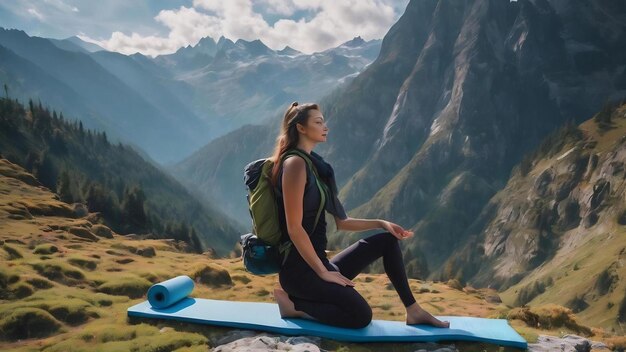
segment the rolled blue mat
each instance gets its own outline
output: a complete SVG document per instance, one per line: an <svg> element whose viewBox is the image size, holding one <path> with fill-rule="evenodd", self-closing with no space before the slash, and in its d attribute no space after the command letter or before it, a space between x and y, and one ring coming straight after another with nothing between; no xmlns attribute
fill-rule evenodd
<svg viewBox="0 0 626 352"><path fill-rule="evenodd" d="M147 295L148 300L151 306L157 309L162 309L170 306L180 301L188 296L192 291L194 287L194 283L192 279L184 275L183 275L155 284L149 288Z"/></svg>

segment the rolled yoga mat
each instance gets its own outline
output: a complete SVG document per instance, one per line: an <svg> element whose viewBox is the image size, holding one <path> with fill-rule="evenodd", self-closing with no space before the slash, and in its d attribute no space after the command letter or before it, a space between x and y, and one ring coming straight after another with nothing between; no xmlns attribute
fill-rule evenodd
<svg viewBox="0 0 626 352"><path fill-rule="evenodd" d="M506 319L493 319L451 316L438 316L439 319L450 321L450 328L446 329L423 325L408 325L400 321L373 320L369 325L361 329L352 329L336 327L305 319L281 319L277 304L257 302L239 302L186 297L193 291L193 280L185 276L180 276L154 285L148 291L148 300L128 308L127 313L129 317L168 319L186 322L264 331L284 335L308 335L350 342L427 342L450 341L470 341L483 342L526 349L527 343L508 323Z"/></svg>
<svg viewBox="0 0 626 352"><path fill-rule="evenodd" d="M184 275L179 276L154 285L149 288L147 295L147 299L151 306L158 309L162 309L177 303L187 297L192 291L194 287L194 283L192 279Z"/></svg>

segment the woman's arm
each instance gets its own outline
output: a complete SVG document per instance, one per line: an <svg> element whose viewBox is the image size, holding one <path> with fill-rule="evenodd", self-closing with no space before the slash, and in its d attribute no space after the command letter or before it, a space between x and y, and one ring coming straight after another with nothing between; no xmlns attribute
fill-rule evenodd
<svg viewBox="0 0 626 352"><path fill-rule="evenodd" d="M347 219L343 220L336 216L334 216L336 223L337 230L350 231L362 231L381 228L390 232L399 239L404 239L413 235L413 231L407 231L397 224L381 219L356 219L348 217Z"/></svg>
<svg viewBox="0 0 626 352"><path fill-rule="evenodd" d="M306 169L307 165L303 159L299 157L290 157L285 160L283 164L283 176L282 180L283 196L287 227L288 233L291 240L298 251L307 264L314 270L316 274L326 281L335 282L344 286L348 285L355 286L352 282L337 272L329 272L315 252L312 244L308 235L302 226L304 189L306 184Z"/></svg>

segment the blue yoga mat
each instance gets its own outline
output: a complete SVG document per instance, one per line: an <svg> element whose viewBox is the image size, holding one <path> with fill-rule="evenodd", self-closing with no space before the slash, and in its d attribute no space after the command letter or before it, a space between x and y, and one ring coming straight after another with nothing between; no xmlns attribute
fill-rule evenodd
<svg viewBox="0 0 626 352"><path fill-rule="evenodd" d="M472 341L483 342L526 349L527 343L508 323L506 319L493 319L451 316L438 316L439 319L450 321L450 328L446 329L423 325L408 326L404 322L396 321L374 320L363 329L352 329L335 327L304 319L281 319L277 304L256 302L241 302L194 298L188 297L194 286L193 281L188 276L180 276L152 286L148 292L148 300L128 308L128 316L133 317L165 319L236 328L258 330L285 335L303 335L316 336L349 342L426 342L449 341Z"/></svg>

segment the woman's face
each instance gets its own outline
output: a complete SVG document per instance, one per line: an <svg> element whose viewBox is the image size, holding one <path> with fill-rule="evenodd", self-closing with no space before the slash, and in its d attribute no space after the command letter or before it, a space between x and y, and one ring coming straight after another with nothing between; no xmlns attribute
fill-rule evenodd
<svg viewBox="0 0 626 352"><path fill-rule="evenodd" d="M306 127L298 123L298 130L300 134L305 136L311 140L315 142L325 142L329 130L322 114L319 110L309 110L309 115L307 120Z"/></svg>

